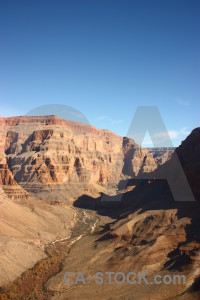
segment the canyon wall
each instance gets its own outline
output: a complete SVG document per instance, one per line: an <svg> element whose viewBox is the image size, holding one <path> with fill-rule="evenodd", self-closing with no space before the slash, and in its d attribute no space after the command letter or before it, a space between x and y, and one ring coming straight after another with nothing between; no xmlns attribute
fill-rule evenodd
<svg viewBox="0 0 200 300"><path fill-rule="evenodd" d="M62 199L66 193L64 191L70 187L70 193L78 188L78 185L94 185L103 186L115 184L125 177L133 177L145 172L152 172L158 165L160 161L153 157L153 154L138 146L132 139L118 136L110 131L106 130L100 130L94 127L84 124L65 120L55 116L36 117L26 116L21 117L3 118L0 119L0 182L5 187L15 186L15 190L21 187L27 192L31 192L35 195L43 191L42 197L47 196L49 190L53 192L63 190Z"/></svg>

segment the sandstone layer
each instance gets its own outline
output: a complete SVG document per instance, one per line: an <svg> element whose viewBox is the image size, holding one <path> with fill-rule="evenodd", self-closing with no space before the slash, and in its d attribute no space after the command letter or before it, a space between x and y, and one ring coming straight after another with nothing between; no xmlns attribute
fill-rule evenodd
<svg viewBox="0 0 200 300"><path fill-rule="evenodd" d="M33 193L40 198L51 198L58 201L66 198L66 190L69 198L74 198L79 186L82 191L84 185L88 186L96 184L100 186L112 185L117 183L126 176L131 177L136 176L153 171L158 166L159 162L152 154L138 146L132 139L118 136L110 131L98 129L88 125L65 120L55 116L37 117L24 117L0 118L0 135L1 139L0 148L0 181L5 188L14 185L16 190L20 185L25 191Z"/></svg>

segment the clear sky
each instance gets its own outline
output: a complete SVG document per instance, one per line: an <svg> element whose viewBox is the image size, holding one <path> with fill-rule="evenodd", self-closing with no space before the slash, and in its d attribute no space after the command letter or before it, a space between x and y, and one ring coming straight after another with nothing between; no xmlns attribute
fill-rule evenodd
<svg viewBox="0 0 200 300"><path fill-rule="evenodd" d="M193 128L199 126L200 96L200 0L190 0L140 0L136 1L101 0L73 0L41 1L0 0L0 116L22 115L40 105L53 104L63 104L71 106L84 114L91 124L99 128L110 129L119 135L126 135L131 121L138 106L157 105L175 146L179 144Z"/></svg>

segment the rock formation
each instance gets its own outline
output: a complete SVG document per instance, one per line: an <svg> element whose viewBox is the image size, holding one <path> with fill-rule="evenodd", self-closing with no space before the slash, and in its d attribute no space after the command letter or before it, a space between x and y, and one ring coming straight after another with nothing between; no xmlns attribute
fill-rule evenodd
<svg viewBox="0 0 200 300"><path fill-rule="evenodd" d="M199 267L200 263L200 222L199 218L200 210L200 159L200 128L196 128L182 143L168 161L152 173L154 175L166 168L170 173L172 180L177 180L174 176L173 170L174 156L178 157L194 194L196 201L192 202L175 202L169 190L169 188L164 181L146 180L143 184L139 183L137 187L124 193L122 200L122 206L121 211L125 210L116 221L110 224L110 229L106 232L104 240L110 239L114 249L112 257L107 263L109 267L111 265L114 270L120 265L126 270L138 270L145 269L145 271L150 270L152 274L155 272L180 272L186 276L187 280L186 286L182 289L181 294L187 296L187 291L194 292L194 297L199 289L200 271ZM199 299L200 294L199 292L197 298L188 297L187 299Z"/></svg>
<svg viewBox="0 0 200 300"><path fill-rule="evenodd" d="M159 162L152 154L138 146L132 139L121 137L107 130L100 130L88 125L65 120L55 116L37 117L24 117L0 118L0 130L1 142L0 146L1 156L1 172L3 185L16 185L16 182L28 192L41 193L42 190L46 192L41 195L47 195L47 190L51 189L59 191L63 190L63 194L70 184L97 184L101 186L114 183L115 184L125 176L131 177L146 172L151 172L156 168Z"/></svg>
<svg viewBox="0 0 200 300"><path fill-rule="evenodd" d="M176 154L179 159L196 199L199 200L200 192L199 184L200 174L199 149L200 151L200 127L194 130L173 154L174 149L144 149L140 147L130 138L118 136L108 130L100 130L85 124L68 121L55 116L35 117L29 117L0 118L0 220L1 250L2 254L0 262L3 270L0 274L0 282L5 283L13 279L39 260L45 257L44 246L54 240L62 240L71 234L69 228L76 222L76 211L70 204L74 203L74 207L82 207L97 211L99 217L103 215L104 230L99 224L99 239L94 235L89 234L85 243L81 244L86 249L85 254L92 250L92 255L85 260L78 246L75 253L80 261L83 257L83 267L97 268L94 262L103 266L104 270L115 271L148 271L152 274L179 271L187 277L187 286L172 290L174 297L193 288L200 280L199 263L200 228L199 223L199 201L192 203L175 203L166 182L152 179L136 180L146 174L156 178L156 174L168 168L172 180L176 180L173 170L173 161ZM60 291L62 273L59 273L51 278L50 288ZM106 203L101 203L102 193L109 199ZM121 179L123 188L114 189ZM82 224L87 225L86 218L84 210ZM164 293L170 295L171 291L164 286ZM12 257L18 257L14 264L10 257L10 252ZM120 203L114 200L119 196L123 199ZM157 297L158 291L154 289L155 299L162 299ZM109 187L114 192L108 195ZM72 257L71 264L75 263ZM68 263L64 267L68 269Z"/></svg>

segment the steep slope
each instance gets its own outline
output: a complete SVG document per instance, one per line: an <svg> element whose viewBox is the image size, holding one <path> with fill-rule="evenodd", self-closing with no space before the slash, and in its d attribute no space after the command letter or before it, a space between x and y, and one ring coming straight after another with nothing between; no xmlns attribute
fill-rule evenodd
<svg viewBox="0 0 200 300"><path fill-rule="evenodd" d="M113 250L113 255L107 262L107 267L112 267L114 269L120 266L127 271L134 267L134 271L144 269L153 273L164 272L172 273L177 271L186 276L186 284L182 289L181 293L194 292L199 289L198 283L200 279L200 221L199 217L200 213L200 205L199 201L200 189L199 181L200 167L200 128L196 128L176 150L176 154L172 154L172 158L153 173L154 175L166 168L170 171L173 179L173 166L174 160L173 155L177 155L180 161L197 201L193 202L175 202L165 181L160 181L150 180L138 185L131 191L125 192L122 198L124 212L115 222L111 224L103 240L110 239ZM200 295L199 292L197 299Z"/></svg>
<svg viewBox="0 0 200 300"><path fill-rule="evenodd" d="M74 225L76 218L76 212L70 207L49 205L43 201L29 197L28 201L23 198L23 202L17 202L9 199L2 188L0 186L0 263L1 267L0 276L0 286L12 280L13 280L28 268L32 267L37 261L45 257L44 245L59 238L70 236L70 228Z"/></svg>
<svg viewBox="0 0 200 300"><path fill-rule="evenodd" d="M99 231L100 237L95 239L91 246L93 253L92 259L88 262L86 271L92 269L94 273L98 268L111 272L123 272L126 274L131 271L138 272L148 272L147 280L151 280L156 275L168 276L179 275L184 275L186 279L186 284L165 286L164 284L157 286L148 286L139 294L138 299L145 299L146 295L150 292L152 296L148 299L199 299L200 295L199 287L200 275L200 204L199 199L200 185L198 185L200 168L199 160L200 132L199 127L190 134L177 150L176 154L179 158L182 166L189 181L197 201L191 202L175 202L168 186L164 180L146 180L140 181L130 180L126 189L122 190L121 199L120 204L117 200L119 199L118 195L104 195L107 201L102 203L102 197L97 198L94 203L90 197L82 196L75 202L75 206L86 207L96 210L100 214L113 217L115 220L106 225L103 230ZM175 181L173 170L174 158L172 153L171 159L152 173L151 176L156 176L156 171L160 172L166 167ZM57 292L58 286L58 281L61 277L61 274L49 282L49 289ZM106 293L111 295L115 294L115 289L112 285L106 289ZM117 294L123 296L129 288L129 296L131 292L130 287L126 285L126 290L121 294L120 288ZM64 268L65 272L69 264L67 260ZM66 296L67 293L67 287L64 287ZM95 291L95 287L93 287L93 294ZM138 291L136 288L135 292L137 295ZM102 288L101 293L105 293ZM94 263L97 264L94 268Z"/></svg>
<svg viewBox="0 0 200 300"><path fill-rule="evenodd" d="M195 128L192 132L182 143L176 150L176 152L182 165L186 175L196 199L200 201L200 128Z"/></svg>
<svg viewBox="0 0 200 300"><path fill-rule="evenodd" d="M174 152L171 157L172 158L162 165L161 165L153 172L153 176L158 177L159 179L160 174L168 174L169 179L174 182L177 187L181 186L181 178L177 178L176 165L177 158L178 158L186 176L196 200L200 202L200 184L199 186L200 178L200 128L195 128L191 133Z"/></svg>

